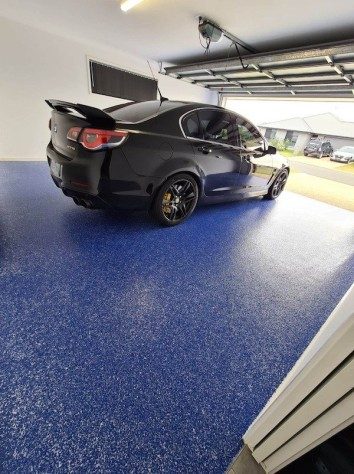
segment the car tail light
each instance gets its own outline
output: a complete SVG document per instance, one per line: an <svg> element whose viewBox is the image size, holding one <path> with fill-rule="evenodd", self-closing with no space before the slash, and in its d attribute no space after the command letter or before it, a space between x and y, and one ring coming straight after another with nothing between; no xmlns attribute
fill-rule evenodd
<svg viewBox="0 0 354 474"><path fill-rule="evenodd" d="M128 135L128 131L118 130L110 131L112 130L90 129L88 128L83 130L78 141L87 149L92 150L97 150L107 148L112 148L116 147L120 145L124 142Z"/></svg>
<svg viewBox="0 0 354 474"><path fill-rule="evenodd" d="M80 133L82 129L78 127L72 127L74 128L70 128L67 134L67 139L71 140L72 141L78 141L78 138Z"/></svg>
<svg viewBox="0 0 354 474"><path fill-rule="evenodd" d="M51 118L49 121L49 125L48 123L49 127L50 132L51 130Z"/></svg>

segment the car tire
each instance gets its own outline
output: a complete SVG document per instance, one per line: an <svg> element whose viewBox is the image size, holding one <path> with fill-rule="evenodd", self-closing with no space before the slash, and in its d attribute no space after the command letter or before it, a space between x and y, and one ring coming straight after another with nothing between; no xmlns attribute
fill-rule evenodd
<svg viewBox="0 0 354 474"><path fill-rule="evenodd" d="M264 199L273 200L277 198L281 193L283 191L287 181L289 175L289 171L287 169L283 169L277 176L270 187L269 188L267 193L264 197Z"/></svg>
<svg viewBox="0 0 354 474"><path fill-rule="evenodd" d="M184 222L193 212L199 199L199 191L197 183L193 177L186 173L181 173L176 175L175 175L165 181L158 191L154 199L151 210L151 215L161 224L165 226L174 226Z"/></svg>
<svg viewBox="0 0 354 474"><path fill-rule="evenodd" d="M304 156L308 156L307 152L304 152Z"/></svg>

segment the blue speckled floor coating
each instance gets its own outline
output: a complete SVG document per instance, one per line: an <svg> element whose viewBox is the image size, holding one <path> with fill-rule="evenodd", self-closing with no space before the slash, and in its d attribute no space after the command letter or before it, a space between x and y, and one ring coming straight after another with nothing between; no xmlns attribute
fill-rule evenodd
<svg viewBox="0 0 354 474"><path fill-rule="evenodd" d="M284 193L277 202L254 200L201 208L184 225L169 229L158 227L143 214L123 215L78 208L51 183L46 163L4 163L0 165L1 316L0 325L1 362L0 367L0 452L1 472L216 473L223 472L239 448L241 436L347 289L353 278L353 213L291 193Z"/></svg>

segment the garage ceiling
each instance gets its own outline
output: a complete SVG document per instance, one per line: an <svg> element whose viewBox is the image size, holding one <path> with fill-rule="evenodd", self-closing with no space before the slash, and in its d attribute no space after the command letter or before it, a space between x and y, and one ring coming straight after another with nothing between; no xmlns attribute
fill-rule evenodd
<svg viewBox="0 0 354 474"><path fill-rule="evenodd" d="M61 0L57 2L42 0L0 0L0 15L57 34L84 42L107 46L163 62L168 74L209 88L229 96L246 97L322 97L353 98L354 50L353 30L354 10L353 0L311 0L218 0L145 0L126 14L120 10L121 0ZM234 48L228 39L224 38L219 44L212 43L210 53L206 56L200 42L197 27L199 15L209 18L254 48L258 53L252 54L241 48L245 70L241 65ZM168 64L179 64L172 68ZM312 45L322 43L317 48ZM328 41L341 42L333 44Z"/></svg>
<svg viewBox="0 0 354 474"><path fill-rule="evenodd" d="M55 33L89 43L93 42L133 53L146 58L177 64L203 59L203 50L200 44L197 29L197 17L201 15L209 18L259 51L265 51L309 45L317 43L342 40L351 38L353 34L354 5L352 0L270 0L145 0L127 13L123 13L120 9L121 0L62 0L58 1L38 0L0 0L0 15ZM229 50L230 42L225 39L218 44L212 44L210 58L226 57L229 52L233 55L233 49Z"/></svg>

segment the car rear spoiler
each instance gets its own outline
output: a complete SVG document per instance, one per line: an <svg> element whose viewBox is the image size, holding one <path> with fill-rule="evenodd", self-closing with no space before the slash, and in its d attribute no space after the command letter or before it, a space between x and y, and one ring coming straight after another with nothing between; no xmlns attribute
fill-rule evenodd
<svg viewBox="0 0 354 474"><path fill-rule="evenodd" d="M68 102L57 100L51 99L45 101L51 108L59 112L68 113L75 111L81 115L91 124L96 126L100 126L104 127L108 129L114 129L116 126L116 122L111 115L97 108L89 106L82 104L76 104Z"/></svg>

